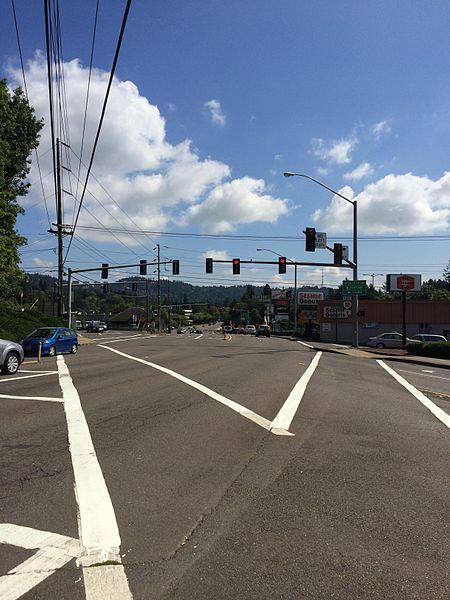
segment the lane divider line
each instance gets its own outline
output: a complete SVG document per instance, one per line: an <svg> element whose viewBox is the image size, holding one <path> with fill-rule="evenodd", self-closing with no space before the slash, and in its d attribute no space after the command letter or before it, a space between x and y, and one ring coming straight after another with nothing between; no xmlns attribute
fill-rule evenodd
<svg viewBox="0 0 450 600"><path fill-rule="evenodd" d="M14 377L5 379L1 378L0 383L1 383L9 381L13 381L15 382L20 381L24 379L40 377L56 374L58 372L56 371L55 371L40 373L32 375L27 375L23 376L20 374L26 371L19 371L19 377Z"/></svg>
<svg viewBox="0 0 450 600"><path fill-rule="evenodd" d="M238 413L242 416L252 421L258 425L269 431L271 430L271 422L267 419L248 409L244 406L233 401L210 389L205 386L194 381L172 370L149 361L132 356L109 347L100 345L102 347L121 356L149 366L175 378L194 388ZM284 435L292 435L288 431Z"/></svg>
<svg viewBox="0 0 450 600"><path fill-rule="evenodd" d="M421 392L395 371L381 360L376 360L376 362L404 387L429 410L437 418L450 429L450 415L436 405Z"/></svg>
<svg viewBox="0 0 450 600"><path fill-rule="evenodd" d="M121 541L113 506L96 454L86 419L83 411L78 393L74 385L63 356L59 355L57 359L59 382L63 395L68 432L69 446L74 474L76 499L78 507L78 523L81 551L78 564L82 566L87 600L115 599L126 600L132 599L124 569L121 563L120 550ZM101 563L110 563L102 568Z"/></svg>
<svg viewBox="0 0 450 600"><path fill-rule="evenodd" d="M298 341L296 342L311 349L314 348L313 346L301 341L296 340Z"/></svg>
<svg viewBox="0 0 450 600"><path fill-rule="evenodd" d="M297 411L307 386L319 362L322 352L319 351L315 356L308 367L294 387L280 410L271 424L271 431L276 434L288 430Z"/></svg>

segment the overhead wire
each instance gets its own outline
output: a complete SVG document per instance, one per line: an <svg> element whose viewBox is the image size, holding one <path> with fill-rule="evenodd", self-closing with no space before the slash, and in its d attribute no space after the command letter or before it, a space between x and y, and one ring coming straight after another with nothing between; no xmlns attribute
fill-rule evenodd
<svg viewBox="0 0 450 600"><path fill-rule="evenodd" d="M15 1L11 0L15 29L21 68L25 94L29 105L30 104L23 59L22 51L19 32L18 22L15 7ZM45 208L49 225L51 227L50 217L48 209L47 203L40 164L37 148L34 148L34 152L41 185L42 194Z"/></svg>
<svg viewBox="0 0 450 600"><path fill-rule="evenodd" d="M100 119L95 137L90 159L82 192L74 223L73 224L73 232L75 232L78 222L80 212L87 188L87 184L89 179L90 173L94 159L97 146L106 110L107 105L117 63L128 15L131 3L131 0L127 0L121 27L113 61L112 67L102 108ZM69 242L63 262L65 262L69 253L73 237Z"/></svg>

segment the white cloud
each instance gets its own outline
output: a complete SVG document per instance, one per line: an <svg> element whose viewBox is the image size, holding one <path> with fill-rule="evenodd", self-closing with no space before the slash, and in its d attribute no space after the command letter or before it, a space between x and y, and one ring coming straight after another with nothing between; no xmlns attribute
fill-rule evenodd
<svg viewBox="0 0 450 600"><path fill-rule="evenodd" d="M36 267L52 269L55 266L53 261L42 259L38 257L33 257L32 261Z"/></svg>
<svg viewBox="0 0 450 600"><path fill-rule="evenodd" d="M221 105L219 100L212 99L204 103L204 107L210 111L212 122L216 124L221 126L225 126L226 117L222 110Z"/></svg>
<svg viewBox="0 0 450 600"><path fill-rule="evenodd" d="M368 185L361 193L354 197L352 189L347 186L338 191L344 196L358 201L358 232L375 235L387 234L400 235L431 234L450 231L450 172L445 172L440 179L435 181L425 177L416 176L410 173L399 175L390 174L376 182ZM348 232L352 230L353 208L351 204L335 195L329 206L315 211L313 218L321 230L329 233Z"/></svg>
<svg viewBox="0 0 450 600"><path fill-rule="evenodd" d="M287 200L263 194L265 187L263 180L255 180L247 176L215 187L209 194L204 202L189 207L182 219L185 224L192 223L201 223L204 228L215 233L221 233L235 230L238 223L253 223L259 221L274 223L282 215L287 214L288 210Z"/></svg>
<svg viewBox="0 0 450 600"><path fill-rule="evenodd" d="M391 131L391 127L388 121L386 120L382 120L372 126L372 132L377 141L378 140L384 135L388 135Z"/></svg>
<svg viewBox="0 0 450 600"><path fill-rule="evenodd" d="M371 164L366 162L367 163L362 163L352 171L343 175L344 179L352 181L358 181L363 178L369 176L373 174L373 168Z"/></svg>
<svg viewBox="0 0 450 600"><path fill-rule="evenodd" d="M283 155L281 154L275 154L274 156L274 160L277 161L281 161L283 159Z"/></svg>
<svg viewBox="0 0 450 600"><path fill-rule="evenodd" d="M205 259L209 257L214 259L217 260L232 260L232 258L226 250L207 250L207 251L203 253L203 259Z"/></svg>
<svg viewBox="0 0 450 600"><path fill-rule="evenodd" d="M197 226L206 232L211 225L215 230L218 226L208 210L214 197L223 227L237 228L240 224L258 220L274 222L287 211L287 201L269 196L262 181L249 178L230 180L231 170L227 164L210 158L202 159L189 140L173 145L166 138L165 121L158 108L141 95L133 82L114 79L92 171L78 225L100 226L96 218L106 227L118 227L160 230L180 225L179 214L184 215L184 224ZM45 117L45 126L41 133L40 154L41 172L45 175L52 172L51 143L48 113L47 70L45 59L40 53L27 65L26 74L30 101L38 117ZM64 64L66 94L68 101L68 118L70 125L71 148L79 157L88 71L77 59ZM83 160L88 163L109 75L105 72L95 68L91 77L89 106ZM78 164L74 154L68 157L63 151L63 164L73 170L69 180L68 172L63 172L63 188L75 194L77 185L75 178L78 171ZM29 177L32 184L29 194L23 201L25 207L34 204L41 193L37 170L34 165ZM95 240L112 240L110 235L90 234L80 228L77 233ZM66 221L73 212L73 197L64 195ZM44 177L46 198L52 198L54 194L51 177ZM8 77L13 86L21 82L21 71L10 70ZM190 220L186 205L195 205L195 221ZM235 197L244 205L244 210L237 210ZM79 179L84 182L86 172L82 167ZM134 220L133 224L119 208L117 204ZM139 243L128 238L127 244ZM230 193L225 193L226 186L230 186ZM78 199L81 193L81 183L78 190ZM245 208L248 193L249 206Z"/></svg>
<svg viewBox="0 0 450 600"><path fill-rule="evenodd" d="M326 142L320 138L314 138L311 142L313 154L320 159L326 161L331 164L349 164L352 159L350 155L357 143L357 139L354 137L346 139L334 140L330 142Z"/></svg>

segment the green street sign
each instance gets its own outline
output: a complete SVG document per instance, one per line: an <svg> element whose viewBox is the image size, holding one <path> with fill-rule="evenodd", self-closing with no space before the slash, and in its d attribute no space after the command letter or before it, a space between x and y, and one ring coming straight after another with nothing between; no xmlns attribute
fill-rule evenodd
<svg viewBox="0 0 450 600"><path fill-rule="evenodd" d="M344 296L362 295L366 295L367 289L366 280L346 281L348 280L342 282L342 292Z"/></svg>

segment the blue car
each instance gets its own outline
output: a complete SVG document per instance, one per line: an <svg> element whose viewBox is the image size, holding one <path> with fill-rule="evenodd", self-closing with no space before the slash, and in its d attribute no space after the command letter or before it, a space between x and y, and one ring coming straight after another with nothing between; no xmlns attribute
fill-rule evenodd
<svg viewBox="0 0 450 600"><path fill-rule="evenodd" d="M54 356L60 353L76 353L78 349L78 340L76 332L72 329L61 327L42 327L35 330L20 342L26 355L37 355L41 343L41 354L44 356Z"/></svg>

